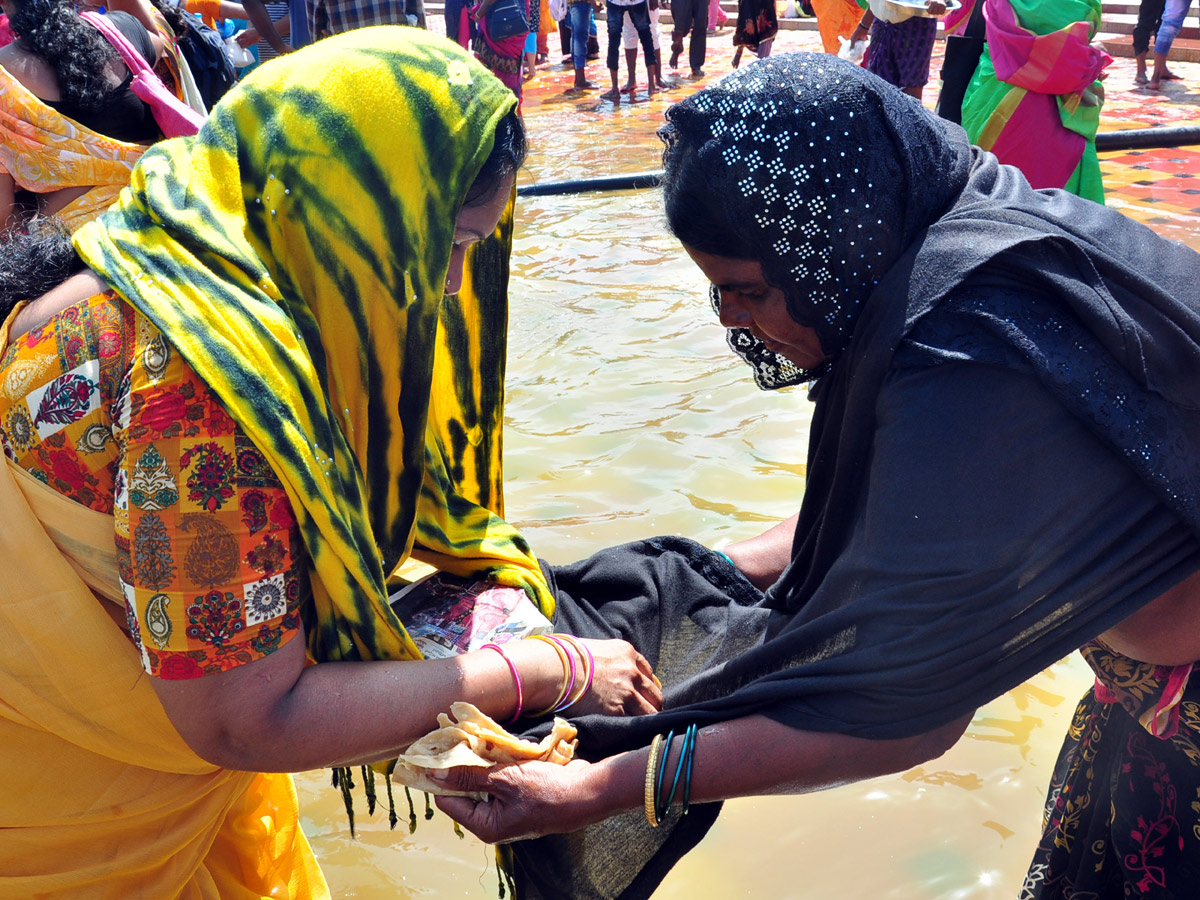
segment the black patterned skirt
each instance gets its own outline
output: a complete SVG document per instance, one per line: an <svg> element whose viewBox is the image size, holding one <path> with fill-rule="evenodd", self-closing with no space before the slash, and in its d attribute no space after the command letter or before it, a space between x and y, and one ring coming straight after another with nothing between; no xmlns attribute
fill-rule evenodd
<svg viewBox="0 0 1200 900"><path fill-rule="evenodd" d="M1155 666L1123 657L1094 642L1081 650L1097 676L1097 686L1081 700L1057 761L1047 799L1043 833L1020 896L1021 900L1119 900L1137 897L1158 900L1194 900L1200 896L1200 674L1189 684L1192 666Z"/></svg>

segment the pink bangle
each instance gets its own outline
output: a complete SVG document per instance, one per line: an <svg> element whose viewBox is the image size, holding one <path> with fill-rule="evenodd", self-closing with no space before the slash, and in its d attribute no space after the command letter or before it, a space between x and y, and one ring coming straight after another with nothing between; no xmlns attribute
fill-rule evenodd
<svg viewBox="0 0 1200 900"><path fill-rule="evenodd" d="M489 643L482 646L481 649L490 649L496 651L505 661L513 677L516 687L517 698L516 709L512 717L507 724L515 723L520 717L523 710L523 689L521 679L517 668L501 647L494 643Z"/></svg>

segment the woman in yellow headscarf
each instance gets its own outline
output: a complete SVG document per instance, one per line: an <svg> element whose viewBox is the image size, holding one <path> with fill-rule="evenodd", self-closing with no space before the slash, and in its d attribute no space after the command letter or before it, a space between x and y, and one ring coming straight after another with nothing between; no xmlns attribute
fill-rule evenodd
<svg viewBox="0 0 1200 900"><path fill-rule="evenodd" d="M328 893L298 825L290 778L259 774L384 761L435 725L436 713L463 698L499 719L554 705L567 679L558 649L542 641L519 641L445 660L423 660L387 602L386 578L410 555L451 573L521 589L548 614L553 601L535 557L502 515L500 455L510 197L525 143L513 95L459 47L415 29L368 28L319 43L257 72L221 103L198 135L162 143L144 155L117 207L75 235L74 248L36 234L0 253L0 293L8 300L0 342L0 434L8 464L0 467L0 566L6 574L0 613L0 897L323 897ZM633 713L655 709L661 696L645 660L623 641L592 641L596 680L578 708Z"/></svg>

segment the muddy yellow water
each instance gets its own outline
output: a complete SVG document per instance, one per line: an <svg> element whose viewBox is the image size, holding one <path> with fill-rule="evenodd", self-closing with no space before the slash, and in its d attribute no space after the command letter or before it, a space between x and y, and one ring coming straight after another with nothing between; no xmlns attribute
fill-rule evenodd
<svg viewBox="0 0 1200 900"><path fill-rule="evenodd" d="M730 354L705 299L701 278L663 229L656 195L645 192L525 200L520 204L513 270L505 453L507 512L550 562L567 562L614 543L662 533L684 534L714 546L754 534L799 508L811 407L800 389L766 394L754 389L744 365ZM948 755L909 772L815 795L731 801L708 838L669 875L656 898L871 898L875 900L995 900L1016 897L1040 828L1042 801L1059 743L1076 701L1091 681L1077 656L981 709L962 741ZM497 881L491 850L470 837L458 839L441 813L425 822L420 795L415 835L360 810L358 839L350 839L338 796L323 772L298 777L305 825L337 898L495 897ZM657 142L653 134L666 104L635 104L615 113L591 101L567 100L550 87L527 97L526 111L535 144L524 182L656 169ZM1165 229L1195 244L1196 218L1176 210ZM1138 200L1115 198L1141 218L1149 217Z"/></svg>

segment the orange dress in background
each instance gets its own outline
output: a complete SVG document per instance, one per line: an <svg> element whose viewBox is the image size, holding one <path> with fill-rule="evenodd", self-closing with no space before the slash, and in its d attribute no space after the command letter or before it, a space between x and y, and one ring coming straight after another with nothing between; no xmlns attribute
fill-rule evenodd
<svg viewBox="0 0 1200 900"><path fill-rule="evenodd" d="M811 0L825 52L837 55L841 47L839 37L849 40L851 34L862 17L864 10L853 0Z"/></svg>

